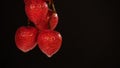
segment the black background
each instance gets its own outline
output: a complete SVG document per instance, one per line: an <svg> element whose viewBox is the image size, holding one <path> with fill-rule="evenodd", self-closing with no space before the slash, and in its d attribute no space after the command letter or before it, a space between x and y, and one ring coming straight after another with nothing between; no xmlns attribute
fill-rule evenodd
<svg viewBox="0 0 120 68"><path fill-rule="evenodd" d="M120 54L119 49L119 41L120 43L119 36L120 34L118 34L120 30L119 29L119 21L118 16L119 10L118 12L119 6L119 0L112 0L114 1L108 0L54 0L55 2L56 9L58 13L59 17L59 23L56 28L55 30L60 32L62 34L63 40L62 46L60 50L51 58L46 57L39 49L38 47L34 48L34 49L27 53L24 53L19 50L16 46L14 40L15 31L16 31L18 27L25 25L27 25L27 17L24 10L24 4L23 0L0 0L2 1L1 5L2 9L2 14L0 15L2 19L0 27L2 32L0 32L2 44L0 46L1 53L0 57L0 66L5 66L0 68L51 68L69 68L67 67L74 68L118 68L119 62L119 57L118 55Z"/></svg>

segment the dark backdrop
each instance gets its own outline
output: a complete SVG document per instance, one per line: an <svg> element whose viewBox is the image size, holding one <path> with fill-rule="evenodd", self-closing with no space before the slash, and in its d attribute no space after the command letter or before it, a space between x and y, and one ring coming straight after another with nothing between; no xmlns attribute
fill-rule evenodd
<svg viewBox="0 0 120 68"><path fill-rule="evenodd" d="M19 26L27 25L27 17L24 11L24 4L23 0L1 0L2 9L1 7L2 14L0 15L2 19L0 27L2 32L0 32L2 44L0 46L0 53L1 51L0 60L0 66L5 66L0 68L50 68L69 68L67 67L74 68L117 68L119 64L117 61L118 61L120 52L119 51L119 41L120 43L119 36L120 34L118 34L120 30L119 29L119 23L120 23L118 18L119 0L112 0L114 1L108 0L54 0L55 2L56 9L58 13L59 17L59 24L58 24L56 29L55 30L60 32L62 34L63 40L62 46L60 50L51 58L47 58L39 49L38 47L35 48L31 51L27 53L24 53L19 50L15 45L14 38L15 32Z"/></svg>

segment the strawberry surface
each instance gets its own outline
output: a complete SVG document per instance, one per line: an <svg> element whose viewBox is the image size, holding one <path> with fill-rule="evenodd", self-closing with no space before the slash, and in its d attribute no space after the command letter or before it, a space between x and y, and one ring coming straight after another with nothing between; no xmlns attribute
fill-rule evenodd
<svg viewBox="0 0 120 68"><path fill-rule="evenodd" d="M45 18L47 14L48 10L48 6L46 2L42 0L27 0L23 1L25 2L25 10L26 14L30 21L31 21L36 25L42 22Z"/></svg>
<svg viewBox="0 0 120 68"><path fill-rule="evenodd" d="M31 50L36 46L36 42L37 34L38 33L37 29L31 26L23 26L19 28L18 28L15 35L15 41L16 45L21 51L26 52L30 51Z"/></svg>
<svg viewBox="0 0 120 68"><path fill-rule="evenodd" d="M50 30L43 30L45 31L41 31L39 34L37 39L38 45L42 52L48 56L49 57L53 56L60 48L62 43L62 37L59 32Z"/></svg>

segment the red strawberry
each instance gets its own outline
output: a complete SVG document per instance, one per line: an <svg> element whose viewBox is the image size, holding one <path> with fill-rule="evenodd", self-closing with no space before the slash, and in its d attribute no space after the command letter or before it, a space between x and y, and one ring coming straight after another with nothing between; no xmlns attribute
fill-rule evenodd
<svg viewBox="0 0 120 68"><path fill-rule="evenodd" d="M36 25L39 23L41 22L39 21L43 21L41 20L45 19L46 16L48 11L48 7L46 2L42 0L24 0L25 4L25 11L28 18Z"/></svg>
<svg viewBox="0 0 120 68"><path fill-rule="evenodd" d="M36 43L37 31L38 33L37 29L31 26L23 26L19 28L18 28L15 35L15 41L16 45L21 51L26 52L30 51L31 50L36 46Z"/></svg>
<svg viewBox="0 0 120 68"><path fill-rule="evenodd" d="M43 30L43 31L39 33L37 41L40 49L41 49L41 51L49 57L53 56L53 54L54 54L60 49L62 42L62 38L59 32L54 31L50 30Z"/></svg>
<svg viewBox="0 0 120 68"><path fill-rule="evenodd" d="M53 10L49 10L47 16L46 20L49 24L49 28L52 30L54 30L58 23L58 17L57 13L52 11Z"/></svg>
<svg viewBox="0 0 120 68"><path fill-rule="evenodd" d="M58 17L57 13L52 13L52 15L49 21L50 25L50 29L54 30L58 23Z"/></svg>

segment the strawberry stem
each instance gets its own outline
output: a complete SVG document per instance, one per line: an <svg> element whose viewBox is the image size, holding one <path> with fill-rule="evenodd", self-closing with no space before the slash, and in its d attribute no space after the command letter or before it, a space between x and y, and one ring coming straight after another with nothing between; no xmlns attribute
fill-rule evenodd
<svg viewBox="0 0 120 68"><path fill-rule="evenodd" d="M49 8L51 7L51 3L52 3L50 0L48 4Z"/></svg>
<svg viewBox="0 0 120 68"><path fill-rule="evenodd" d="M54 12L56 12L55 5L54 6L54 2L55 1L51 0L52 4L52 8Z"/></svg>

